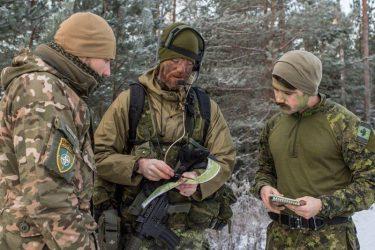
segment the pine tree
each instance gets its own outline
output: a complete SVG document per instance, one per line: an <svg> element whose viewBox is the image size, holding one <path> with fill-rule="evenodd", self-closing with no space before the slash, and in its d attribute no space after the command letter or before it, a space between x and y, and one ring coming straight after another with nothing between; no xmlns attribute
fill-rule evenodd
<svg viewBox="0 0 375 250"><path fill-rule="evenodd" d="M0 42L0 69L1 69L9 65L13 57L22 48L34 49L35 46L41 42L51 39L52 35L49 31L54 29L55 21L54 23L55 14L61 11L62 5L59 1L40 0L40 1L33 0L29 1L16 0L12 1L4 0L0 0Z"/></svg>

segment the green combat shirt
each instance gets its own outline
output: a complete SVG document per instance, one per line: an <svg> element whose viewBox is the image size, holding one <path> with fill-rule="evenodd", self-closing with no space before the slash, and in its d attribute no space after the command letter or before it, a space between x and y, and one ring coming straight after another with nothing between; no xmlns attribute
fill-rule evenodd
<svg viewBox="0 0 375 250"><path fill-rule="evenodd" d="M0 104L0 249L94 249L92 235L96 228L96 224L90 212L90 202L93 190L94 158L89 130L90 124L90 113L87 105L73 88L80 88L97 85L96 80L81 70L61 54L45 45L41 45L36 49L50 60L49 64L28 50L24 50L14 58L11 66L4 69L1 76L1 83L5 92ZM66 72L58 72L55 67L59 64Z"/></svg>
<svg viewBox="0 0 375 250"><path fill-rule="evenodd" d="M319 216L331 218L337 216L350 215L357 211L370 208L374 201L375 171L375 137L374 132L370 126L362 122L352 113L342 106L330 100L321 95L321 103L301 114L297 113L290 115L278 113L267 122L260 136L259 149L259 169L256 174L253 192L258 196L262 186L267 185L273 186L286 197L297 198L304 196L310 196L322 199L323 206Z"/></svg>

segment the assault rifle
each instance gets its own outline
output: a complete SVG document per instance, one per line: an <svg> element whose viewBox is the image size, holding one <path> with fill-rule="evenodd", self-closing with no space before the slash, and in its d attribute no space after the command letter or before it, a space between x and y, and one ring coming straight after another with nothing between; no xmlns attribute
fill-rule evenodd
<svg viewBox="0 0 375 250"><path fill-rule="evenodd" d="M166 244L168 249L174 249L180 243L180 238L171 230L166 226L166 221L168 217L168 212L169 204L167 194L163 194L152 201L141 213L136 220L138 224L135 230L137 238L143 239L149 237L156 239L162 240Z"/></svg>
<svg viewBox="0 0 375 250"><path fill-rule="evenodd" d="M189 138L189 142L181 147L178 156L179 160L175 169L175 176L171 180L176 180L180 179L183 173L188 171L192 171L194 169L205 169L207 165L207 158L210 154L209 150L201 145L191 138Z"/></svg>
<svg viewBox="0 0 375 250"><path fill-rule="evenodd" d="M140 240L150 237L161 240L166 244L168 249L175 249L181 239L171 230L166 226L168 217L168 211L170 206L167 193L165 193L153 199L145 208L140 211L140 202L145 199L144 195L150 195L155 189L158 183L146 181L142 184L143 195L139 195L130 207L131 213L138 216L136 221L137 225L135 229L136 234L136 238L131 239L129 243L131 249L137 249L140 243ZM183 172L198 168L206 168L206 163L207 157L210 154L207 148L202 146L190 138L188 145L187 144L181 147L178 157L179 161L175 170L176 175L171 179L180 179Z"/></svg>

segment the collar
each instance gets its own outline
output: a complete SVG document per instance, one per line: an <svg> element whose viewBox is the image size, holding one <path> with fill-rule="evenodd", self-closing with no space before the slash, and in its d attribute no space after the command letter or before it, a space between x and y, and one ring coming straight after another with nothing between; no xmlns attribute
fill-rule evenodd
<svg viewBox="0 0 375 250"><path fill-rule="evenodd" d="M301 113L297 112L293 114L292 115L292 116L297 117L306 117L310 116L314 114L322 111L325 105L327 100L327 96L324 94L318 93L318 94L320 98L320 102L315 105L314 106L307 109L303 112Z"/></svg>
<svg viewBox="0 0 375 250"><path fill-rule="evenodd" d="M81 67L74 63L71 58L70 58L47 45L43 44L38 46L35 51L35 54L38 56L49 65L53 67L56 71L56 76L64 80L77 94L85 99L97 88L98 82L96 78L92 75L87 72Z"/></svg>

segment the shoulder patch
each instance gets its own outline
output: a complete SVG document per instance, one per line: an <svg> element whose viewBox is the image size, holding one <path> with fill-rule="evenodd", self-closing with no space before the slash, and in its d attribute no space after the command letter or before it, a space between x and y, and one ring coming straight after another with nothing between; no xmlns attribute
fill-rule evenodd
<svg viewBox="0 0 375 250"><path fill-rule="evenodd" d="M46 152L45 151L46 157L44 163L45 166L53 175L58 176L63 178L70 183L73 180L75 171L74 170L77 163L77 152L79 145L78 139L70 128L66 125L64 121L56 117L53 126L47 145Z"/></svg>
<svg viewBox="0 0 375 250"><path fill-rule="evenodd" d="M372 130L371 126L369 124L362 122L361 122L358 127L357 131L356 136L357 141L363 144L367 144L370 138L370 137Z"/></svg>
<svg viewBox="0 0 375 250"><path fill-rule="evenodd" d="M56 153L56 163L58 167L59 172L62 173L68 172L74 165L75 161L75 157L74 153L73 148L69 141L62 137L60 140Z"/></svg>

